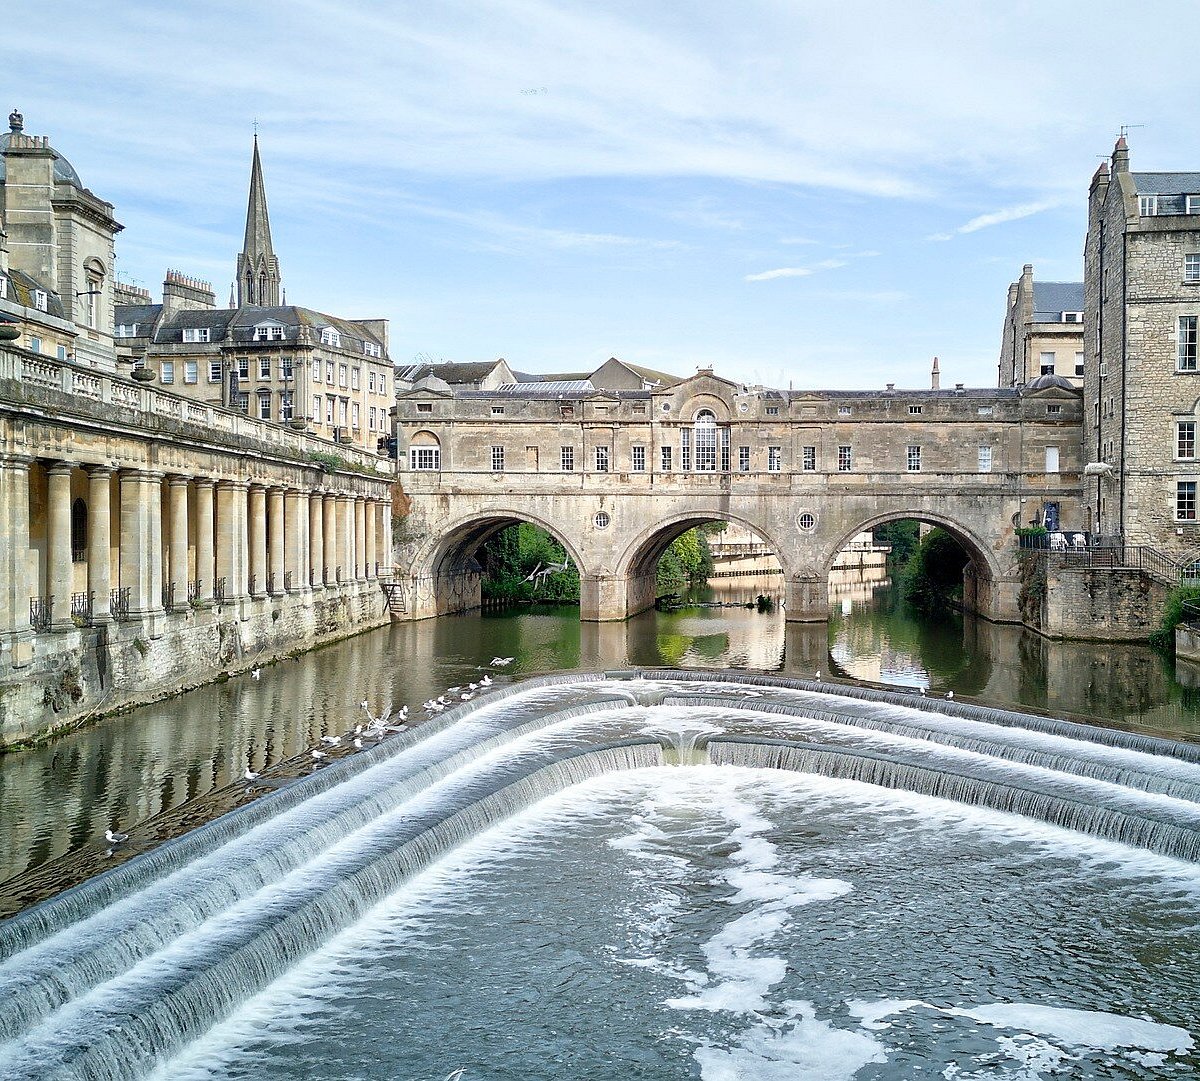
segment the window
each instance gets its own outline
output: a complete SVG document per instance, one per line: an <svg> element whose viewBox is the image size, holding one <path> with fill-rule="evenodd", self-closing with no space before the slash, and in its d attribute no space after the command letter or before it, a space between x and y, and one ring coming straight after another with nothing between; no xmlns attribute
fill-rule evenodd
<svg viewBox="0 0 1200 1081"><path fill-rule="evenodd" d="M193 360L188 360L184 362L184 383L188 385L195 385L198 381L198 362Z"/></svg>
<svg viewBox="0 0 1200 1081"><path fill-rule="evenodd" d="M990 473L992 470L993 454L993 448L989 445L982 445L978 447L978 472L983 473Z"/></svg>
<svg viewBox="0 0 1200 1081"><path fill-rule="evenodd" d="M632 449L632 471L637 472L644 472L646 469L646 448L643 446L634 446Z"/></svg>
<svg viewBox="0 0 1200 1081"><path fill-rule="evenodd" d="M327 361L325 366L326 368L326 377L325 382L331 386L333 386L335 382L335 366L333 361Z"/></svg>
<svg viewBox="0 0 1200 1081"><path fill-rule="evenodd" d="M321 383L321 362L318 360L313 360L311 367L311 381L314 383Z"/></svg>
<svg viewBox="0 0 1200 1081"><path fill-rule="evenodd" d="M839 472L849 472L852 468L852 447L844 444L838 447L838 468Z"/></svg>
<svg viewBox="0 0 1200 1081"><path fill-rule="evenodd" d="M174 361L165 360L161 362L160 371L160 376L161 382L165 385L169 385L174 383Z"/></svg>
<svg viewBox="0 0 1200 1081"><path fill-rule="evenodd" d="M67 359L67 347L61 344L56 347L56 356L58 360L63 361Z"/></svg>
<svg viewBox="0 0 1200 1081"><path fill-rule="evenodd" d="M208 381L211 383L219 383L222 378L222 361L210 361L208 365Z"/></svg>
<svg viewBox="0 0 1200 1081"><path fill-rule="evenodd" d="M716 471L716 454L717 438L715 416L710 410L701 410L697 415L694 423L696 466L697 471Z"/></svg>
<svg viewBox="0 0 1200 1081"><path fill-rule="evenodd" d="M993 408L990 406L979 406L977 412L978 416L991 416L993 413Z"/></svg>
<svg viewBox="0 0 1200 1081"><path fill-rule="evenodd" d="M1085 359L1083 351L1077 351L1075 354L1075 376L1082 378L1084 375L1084 365Z"/></svg>
<svg viewBox="0 0 1200 1081"><path fill-rule="evenodd" d="M321 344L341 348L341 337L339 332L333 327L324 327L321 331L320 338Z"/></svg>
<svg viewBox="0 0 1200 1081"><path fill-rule="evenodd" d="M314 395L312 401L313 406L312 415L315 423L320 423L323 415L322 404L322 395Z"/></svg>
<svg viewBox="0 0 1200 1081"><path fill-rule="evenodd" d="M491 408L491 415L496 416L501 416L505 414L505 407L501 406L493 405Z"/></svg>
<svg viewBox="0 0 1200 1081"><path fill-rule="evenodd" d="M1040 352L1040 375L1052 375L1055 371L1055 352Z"/></svg>
<svg viewBox="0 0 1200 1081"><path fill-rule="evenodd" d="M387 393L386 376L380 372L378 380L378 393L386 395Z"/></svg>
<svg viewBox="0 0 1200 1081"><path fill-rule="evenodd" d="M800 514L797 518L797 525L803 532L810 533L815 529L817 522L816 516L811 512L806 511Z"/></svg>
<svg viewBox="0 0 1200 1081"><path fill-rule="evenodd" d="M249 414L249 393L238 393L232 395L231 403L232 407L245 413Z"/></svg>
<svg viewBox="0 0 1200 1081"><path fill-rule="evenodd" d="M138 324L134 323L132 324L117 324L114 331L114 337L121 338L127 338L136 337L138 333Z"/></svg>
<svg viewBox="0 0 1200 1081"><path fill-rule="evenodd" d="M1177 371L1197 371L1197 316L1179 316L1178 323L1178 342Z"/></svg>
<svg viewBox="0 0 1200 1081"><path fill-rule="evenodd" d="M1200 195L1191 194L1186 196L1185 203L1185 213L1190 214L1200 214Z"/></svg>
<svg viewBox="0 0 1200 1081"><path fill-rule="evenodd" d="M595 468L597 472L609 472L609 446L595 446Z"/></svg>
<svg viewBox="0 0 1200 1081"><path fill-rule="evenodd" d="M779 413L779 407L775 406L768 406L765 411L767 415L772 416L777 416Z"/></svg>
<svg viewBox="0 0 1200 1081"><path fill-rule="evenodd" d="M374 393L376 389L376 373L372 370L368 372L368 388L369 392Z"/></svg>
<svg viewBox="0 0 1200 1081"><path fill-rule="evenodd" d="M1061 313L1061 323L1078 324L1083 322L1083 313L1076 311L1065 311Z"/></svg>
<svg viewBox="0 0 1200 1081"><path fill-rule="evenodd" d="M34 336L30 336L29 341L29 349L34 352L40 353L41 351L42 340L38 337Z"/></svg>
<svg viewBox="0 0 1200 1081"><path fill-rule="evenodd" d="M344 428L348 425L348 400L343 398L339 400L339 425Z"/></svg>
<svg viewBox="0 0 1200 1081"><path fill-rule="evenodd" d="M184 343L208 343L211 339L211 333L210 328L204 327L198 328L184 328L182 334L182 339Z"/></svg>
<svg viewBox="0 0 1200 1081"><path fill-rule="evenodd" d="M686 471L690 471L692 458L691 453L691 429L686 427L681 430L681 470Z"/></svg>
<svg viewBox="0 0 1200 1081"><path fill-rule="evenodd" d="M1197 481L1178 481L1176 487L1176 520L1183 521L1195 521L1197 517L1196 510L1196 497Z"/></svg>
<svg viewBox="0 0 1200 1081"><path fill-rule="evenodd" d="M39 289L33 291L34 307L38 310L44 312L48 310L48 294L44 291Z"/></svg>
<svg viewBox="0 0 1200 1081"><path fill-rule="evenodd" d="M804 446L802 449L802 470L806 472L811 472L816 471L816 446Z"/></svg>
<svg viewBox="0 0 1200 1081"><path fill-rule="evenodd" d="M271 360L269 356L260 356L259 361L259 371L258 376L260 380L269 380L271 377Z"/></svg>
<svg viewBox="0 0 1200 1081"><path fill-rule="evenodd" d="M280 378L286 381L291 380L294 376L293 358L289 356L280 358Z"/></svg>
<svg viewBox="0 0 1200 1081"><path fill-rule="evenodd" d="M285 327L276 325L259 325L254 327L253 341L273 341L285 339Z"/></svg>
<svg viewBox="0 0 1200 1081"><path fill-rule="evenodd" d="M382 350L380 345L372 342L363 341L363 350L366 355L377 358L382 356Z"/></svg>
<svg viewBox="0 0 1200 1081"><path fill-rule="evenodd" d="M1155 216L1158 212L1158 195L1141 195L1139 198L1139 215L1144 216Z"/></svg>
<svg viewBox="0 0 1200 1081"><path fill-rule="evenodd" d="M368 414L368 422L369 430L374 430L376 427L376 419L377 411L375 406L370 406Z"/></svg>
<svg viewBox="0 0 1200 1081"><path fill-rule="evenodd" d="M600 511L595 514L593 521L596 529L603 529L607 528L611 520L610 515L606 512Z"/></svg>
<svg viewBox="0 0 1200 1081"><path fill-rule="evenodd" d="M271 391L264 389L257 392L258 406L258 419L267 420L271 419Z"/></svg>
<svg viewBox="0 0 1200 1081"><path fill-rule="evenodd" d="M561 471L566 472L573 472L575 467L574 446L562 446L560 449L560 457Z"/></svg>
<svg viewBox="0 0 1200 1081"><path fill-rule="evenodd" d="M671 472L673 467L672 458L674 449L670 446L663 446L661 449L661 470L664 472Z"/></svg>
<svg viewBox="0 0 1200 1081"><path fill-rule="evenodd" d="M838 416L850 416L852 413L852 407L845 405L839 406L838 411Z"/></svg>
<svg viewBox="0 0 1200 1081"><path fill-rule="evenodd" d="M415 410L419 413L432 413L433 409L433 403L418 403Z"/></svg>
<svg viewBox="0 0 1200 1081"><path fill-rule="evenodd" d="M440 469L440 446L412 446L409 450L409 470L427 471Z"/></svg>
<svg viewBox="0 0 1200 1081"><path fill-rule="evenodd" d="M1176 457L1182 459L1193 459L1196 455L1196 421L1181 421L1176 424Z"/></svg>
<svg viewBox="0 0 1200 1081"><path fill-rule="evenodd" d="M1189 282L1200 282L1200 253L1187 253L1184 257L1183 280Z"/></svg>
<svg viewBox="0 0 1200 1081"><path fill-rule="evenodd" d="M8 287L8 281L7 277L0 275L0 299L7 299Z"/></svg>
<svg viewBox="0 0 1200 1081"><path fill-rule="evenodd" d="M348 388L348 367L345 363L338 366L338 382L340 387L344 388Z"/></svg>
<svg viewBox="0 0 1200 1081"><path fill-rule="evenodd" d="M351 409L351 424L353 428L358 429L360 426L360 404L357 402L353 402Z"/></svg>
<svg viewBox="0 0 1200 1081"><path fill-rule="evenodd" d="M1061 405L1055 404L1051 404L1046 407L1047 415L1057 415L1061 414Z"/></svg>
<svg viewBox="0 0 1200 1081"><path fill-rule="evenodd" d="M504 467L504 446L492 446L490 449L491 470L495 472L503 471Z"/></svg>
<svg viewBox="0 0 1200 1081"><path fill-rule="evenodd" d="M768 446L768 471L773 472L777 472L781 471L782 454L780 446Z"/></svg>
<svg viewBox="0 0 1200 1081"><path fill-rule="evenodd" d="M720 428L720 438L721 458L720 467L722 472L728 473L730 470L730 433L727 427Z"/></svg>
<svg viewBox="0 0 1200 1081"><path fill-rule="evenodd" d="M911 415L919 415L923 413L923 406L918 404L908 405L908 413Z"/></svg>
<svg viewBox="0 0 1200 1081"><path fill-rule="evenodd" d="M360 367L355 367L351 369L351 387L356 390L360 389Z"/></svg>
<svg viewBox="0 0 1200 1081"><path fill-rule="evenodd" d="M749 446L739 446L738 451L738 465L739 471L744 472L750 471L751 455Z"/></svg>
<svg viewBox="0 0 1200 1081"><path fill-rule="evenodd" d="M235 361L238 378L242 380L249 380L249 357L238 357Z"/></svg>
<svg viewBox="0 0 1200 1081"><path fill-rule="evenodd" d="M921 472L921 464L922 448L918 445L908 445L907 450L906 460L907 472Z"/></svg>
<svg viewBox="0 0 1200 1081"><path fill-rule="evenodd" d="M334 423L335 397L331 395L326 398L326 424L332 426Z"/></svg>
<svg viewBox="0 0 1200 1081"><path fill-rule="evenodd" d="M1056 446L1049 446L1045 448L1045 473L1059 473L1059 448Z"/></svg>

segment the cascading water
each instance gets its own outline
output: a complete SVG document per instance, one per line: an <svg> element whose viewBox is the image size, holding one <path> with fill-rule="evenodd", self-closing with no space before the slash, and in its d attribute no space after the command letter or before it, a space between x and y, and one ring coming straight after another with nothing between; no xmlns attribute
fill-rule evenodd
<svg viewBox="0 0 1200 1081"><path fill-rule="evenodd" d="M664 914L679 908L697 857L680 855L670 837L694 840L690 816L675 808L664 827L653 792L676 789L735 824L714 850L741 854L712 880L733 889L731 904L757 906L711 938L700 970L675 970L667 958L650 958L644 968L683 985L660 1001L690 1016L748 1015L785 1018L736 1036L721 1024L694 1037L687 1060L707 1077L774 1076L723 1071L742 1057L786 1046L788 1069L805 1040L829 1041L830 1026L807 1005L769 1003L774 989L787 984L788 960L756 956L812 907L833 903L851 892L845 876L796 880L780 872L767 816L750 808L739 777L757 777L762 790L799 791L890 809L935 797L928 807L962 806L1000 836L1022 836L1028 819L1064 845L1112 845L1109 858L1151 868L1200 905L1200 748L958 703L920 702L884 692L833 693L821 685L744 676L623 672L547 679L506 689L339 762L0 926L0 1077L141 1078L192 1043L184 1058L195 1067L204 1048L286 976L312 966L441 872L473 844L575 791L644 791L654 811L619 850L638 855L637 882L654 879ZM843 1038L849 1060L870 1071L890 1061L872 1027L890 1014L876 1002ZM1140 1038L1139 1053L1178 1065L1191 1051L1191 1035L1176 1026ZM894 1005L905 1024L929 1009L959 1019L998 1005L964 1000ZM259 1076L288 1075L286 1056L266 1059ZM613 1077L684 1077L688 1072L639 1072L628 1064ZM1183 974L1200 982L1200 962L1194 945ZM472 1076L557 1076L555 1071L513 1074L482 1069ZM798 817L794 837L808 836L804 817ZM720 829L702 815L698 831ZM709 796L727 790L727 807Z"/></svg>

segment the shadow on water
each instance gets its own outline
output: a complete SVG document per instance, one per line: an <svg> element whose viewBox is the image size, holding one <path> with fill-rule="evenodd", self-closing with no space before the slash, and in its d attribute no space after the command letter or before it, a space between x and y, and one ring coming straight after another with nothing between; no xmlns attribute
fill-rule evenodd
<svg viewBox="0 0 1200 1081"><path fill-rule="evenodd" d="M811 676L815 671L881 683L973 696L992 703L1068 712L1184 738L1200 735L1200 677L1179 671L1146 647L1046 641L1028 632L952 613L940 621L920 618L903 608L888 585L857 574L833 581L830 623L786 624L778 577L718 579L685 597L696 605L667 612L647 612L624 623L580 623L576 606L538 606L389 626L263 669L260 681L244 675L97 724L38 748L0 756L0 882L100 841L106 828L123 829L233 787L247 768L257 772L308 751L324 734L345 732L363 718L357 703L412 705L479 678L495 656L516 658L499 676L636 666L737 667ZM770 612L752 607L760 592L776 599Z"/></svg>

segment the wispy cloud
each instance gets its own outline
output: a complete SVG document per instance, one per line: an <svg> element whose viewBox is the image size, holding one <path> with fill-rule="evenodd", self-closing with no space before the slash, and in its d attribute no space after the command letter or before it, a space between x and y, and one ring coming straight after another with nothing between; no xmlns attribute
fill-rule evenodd
<svg viewBox="0 0 1200 1081"><path fill-rule="evenodd" d="M1036 202L1024 203L979 215L950 231L932 234L928 239L936 241L947 241L958 235L970 234L986 228L1026 218L1061 205L1061 200L1045 200Z"/></svg>
<svg viewBox="0 0 1200 1081"><path fill-rule="evenodd" d="M757 282L784 278L809 276L815 272L812 268L804 267L784 267L744 276L744 280L748 282Z"/></svg>

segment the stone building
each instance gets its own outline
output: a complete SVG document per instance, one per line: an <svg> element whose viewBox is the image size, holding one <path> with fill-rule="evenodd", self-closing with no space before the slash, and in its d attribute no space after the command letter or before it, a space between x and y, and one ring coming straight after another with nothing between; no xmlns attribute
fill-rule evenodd
<svg viewBox="0 0 1200 1081"><path fill-rule="evenodd" d="M231 307L218 308L211 284L170 270L165 277L161 305L148 304L142 296L117 306L115 330L122 354L149 372L159 383L199 402L241 410L259 419L314 431L323 437L375 451L390 432L389 414L394 400L395 377L388 351L388 323L384 319L350 320L282 302L280 264L273 248L258 144L255 138L244 243L238 258Z"/></svg>
<svg viewBox="0 0 1200 1081"><path fill-rule="evenodd" d="M1084 370L1083 322L1084 318L1084 283L1035 281L1032 264L1025 264L1020 279L1009 285L999 364L998 386L1019 386L1043 375L1058 375L1067 378L1074 386L1082 386Z"/></svg>
<svg viewBox="0 0 1200 1081"><path fill-rule="evenodd" d="M86 189L72 164L51 146L47 137L24 134L23 114L14 110L9 117L9 131L0 135L0 231L7 234L0 241L0 313L18 323L22 344L33 351L111 373L116 362L112 336L114 297L114 235L123 228L114 218L112 205Z"/></svg>
<svg viewBox="0 0 1200 1081"><path fill-rule="evenodd" d="M1090 463L1087 496L1092 519L1100 533L1124 535L1126 542L1187 550L1200 544L1197 515L1200 468L1197 452L1200 393L1200 172L1132 172L1125 137L1119 138L1109 163L1102 164L1091 180L1085 258L1085 454Z"/></svg>

